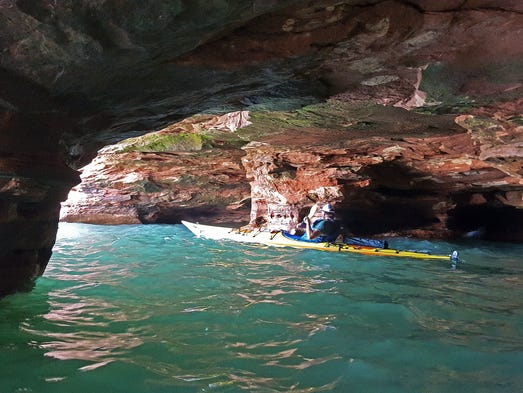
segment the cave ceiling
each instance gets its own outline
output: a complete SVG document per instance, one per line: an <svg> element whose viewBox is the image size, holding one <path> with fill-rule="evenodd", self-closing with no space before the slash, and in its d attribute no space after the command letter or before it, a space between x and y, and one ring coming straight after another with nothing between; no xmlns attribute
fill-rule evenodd
<svg viewBox="0 0 523 393"><path fill-rule="evenodd" d="M196 113L262 109L289 110L333 96L347 101L372 100L380 104L410 108L430 103L435 113L455 112L458 105L480 107L495 104L493 111L520 104L522 73L522 3L518 1L461 0L457 1L357 1L219 1L23 0L2 0L0 4L0 65L2 69L0 105L10 112L64 114L61 135L62 143L67 149L69 164L76 168L87 163L101 146L132 136L155 130ZM428 98L415 91L421 85L430 93Z"/></svg>

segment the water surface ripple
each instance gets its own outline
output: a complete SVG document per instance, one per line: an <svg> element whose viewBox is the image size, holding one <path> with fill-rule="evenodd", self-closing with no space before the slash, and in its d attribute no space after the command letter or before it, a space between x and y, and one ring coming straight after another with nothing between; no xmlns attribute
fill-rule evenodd
<svg viewBox="0 0 523 393"><path fill-rule="evenodd" d="M31 293L13 295L0 301L0 360L0 393L39 392L114 392L119 393L176 392L517 392L523 385L523 246L486 243L455 244L397 239L393 245L406 249L424 249L442 253L458 247L466 264L453 271L449 263L340 254L236 244L195 238L180 225L104 226L61 224L53 256L46 272Z"/></svg>

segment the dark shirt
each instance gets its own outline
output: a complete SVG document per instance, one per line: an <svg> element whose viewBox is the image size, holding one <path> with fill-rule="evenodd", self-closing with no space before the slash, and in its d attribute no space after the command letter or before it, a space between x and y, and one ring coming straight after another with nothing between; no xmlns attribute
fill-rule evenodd
<svg viewBox="0 0 523 393"><path fill-rule="evenodd" d="M311 225L311 229L315 231L319 231L321 234L314 240L319 239L318 242L331 242L335 241L340 232L341 227L338 221L329 219L318 219Z"/></svg>

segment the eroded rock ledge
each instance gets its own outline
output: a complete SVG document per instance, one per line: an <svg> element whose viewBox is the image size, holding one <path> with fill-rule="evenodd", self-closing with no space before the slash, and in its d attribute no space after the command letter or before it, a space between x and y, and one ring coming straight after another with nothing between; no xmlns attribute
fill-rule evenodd
<svg viewBox="0 0 523 393"><path fill-rule="evenodd" d="M159 133L127 141L103 151L84 172L82 184L74 189L81 199L70 199L63 208L63 220L102 223L178 222L183 219L244 224L248 218L251 226L265 225L273 229L289 229L301 220L314 201L335 202L339 218L357 235L447 238L463 236L470 231L481 230L484 237L493 240L522 241L523 183L521 177L523 128L512 121L482 117L479 108L476 115L434 116L368 103L353 103L331 100L324 104L308 106L297 111L256 113L249 118L249 124L241 128L227 127L226 122L246 115L241 112L221 117L196 116Z"/></svg>

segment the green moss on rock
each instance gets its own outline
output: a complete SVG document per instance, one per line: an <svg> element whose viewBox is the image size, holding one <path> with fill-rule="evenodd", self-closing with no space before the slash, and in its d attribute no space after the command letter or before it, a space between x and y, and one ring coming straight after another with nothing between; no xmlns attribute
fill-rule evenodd
<svg viewBox="0 0 523 393"><path fill-rule="evenodd" d="M184 132L180 133L170 133L158 132L156 133L150 133L143 136L128 139L120 144L123 145L122 152L160 152L183 151L198 151L202 149L203 143L203 139L202 135L194 133L188 133Z"/></svg>
<svg viewBox="0 0 523 393"><path fill-rule="evenodd" d="M518 126L523 126L523 116L515 116L511 118L510 117L509 121Z"/></svg>

